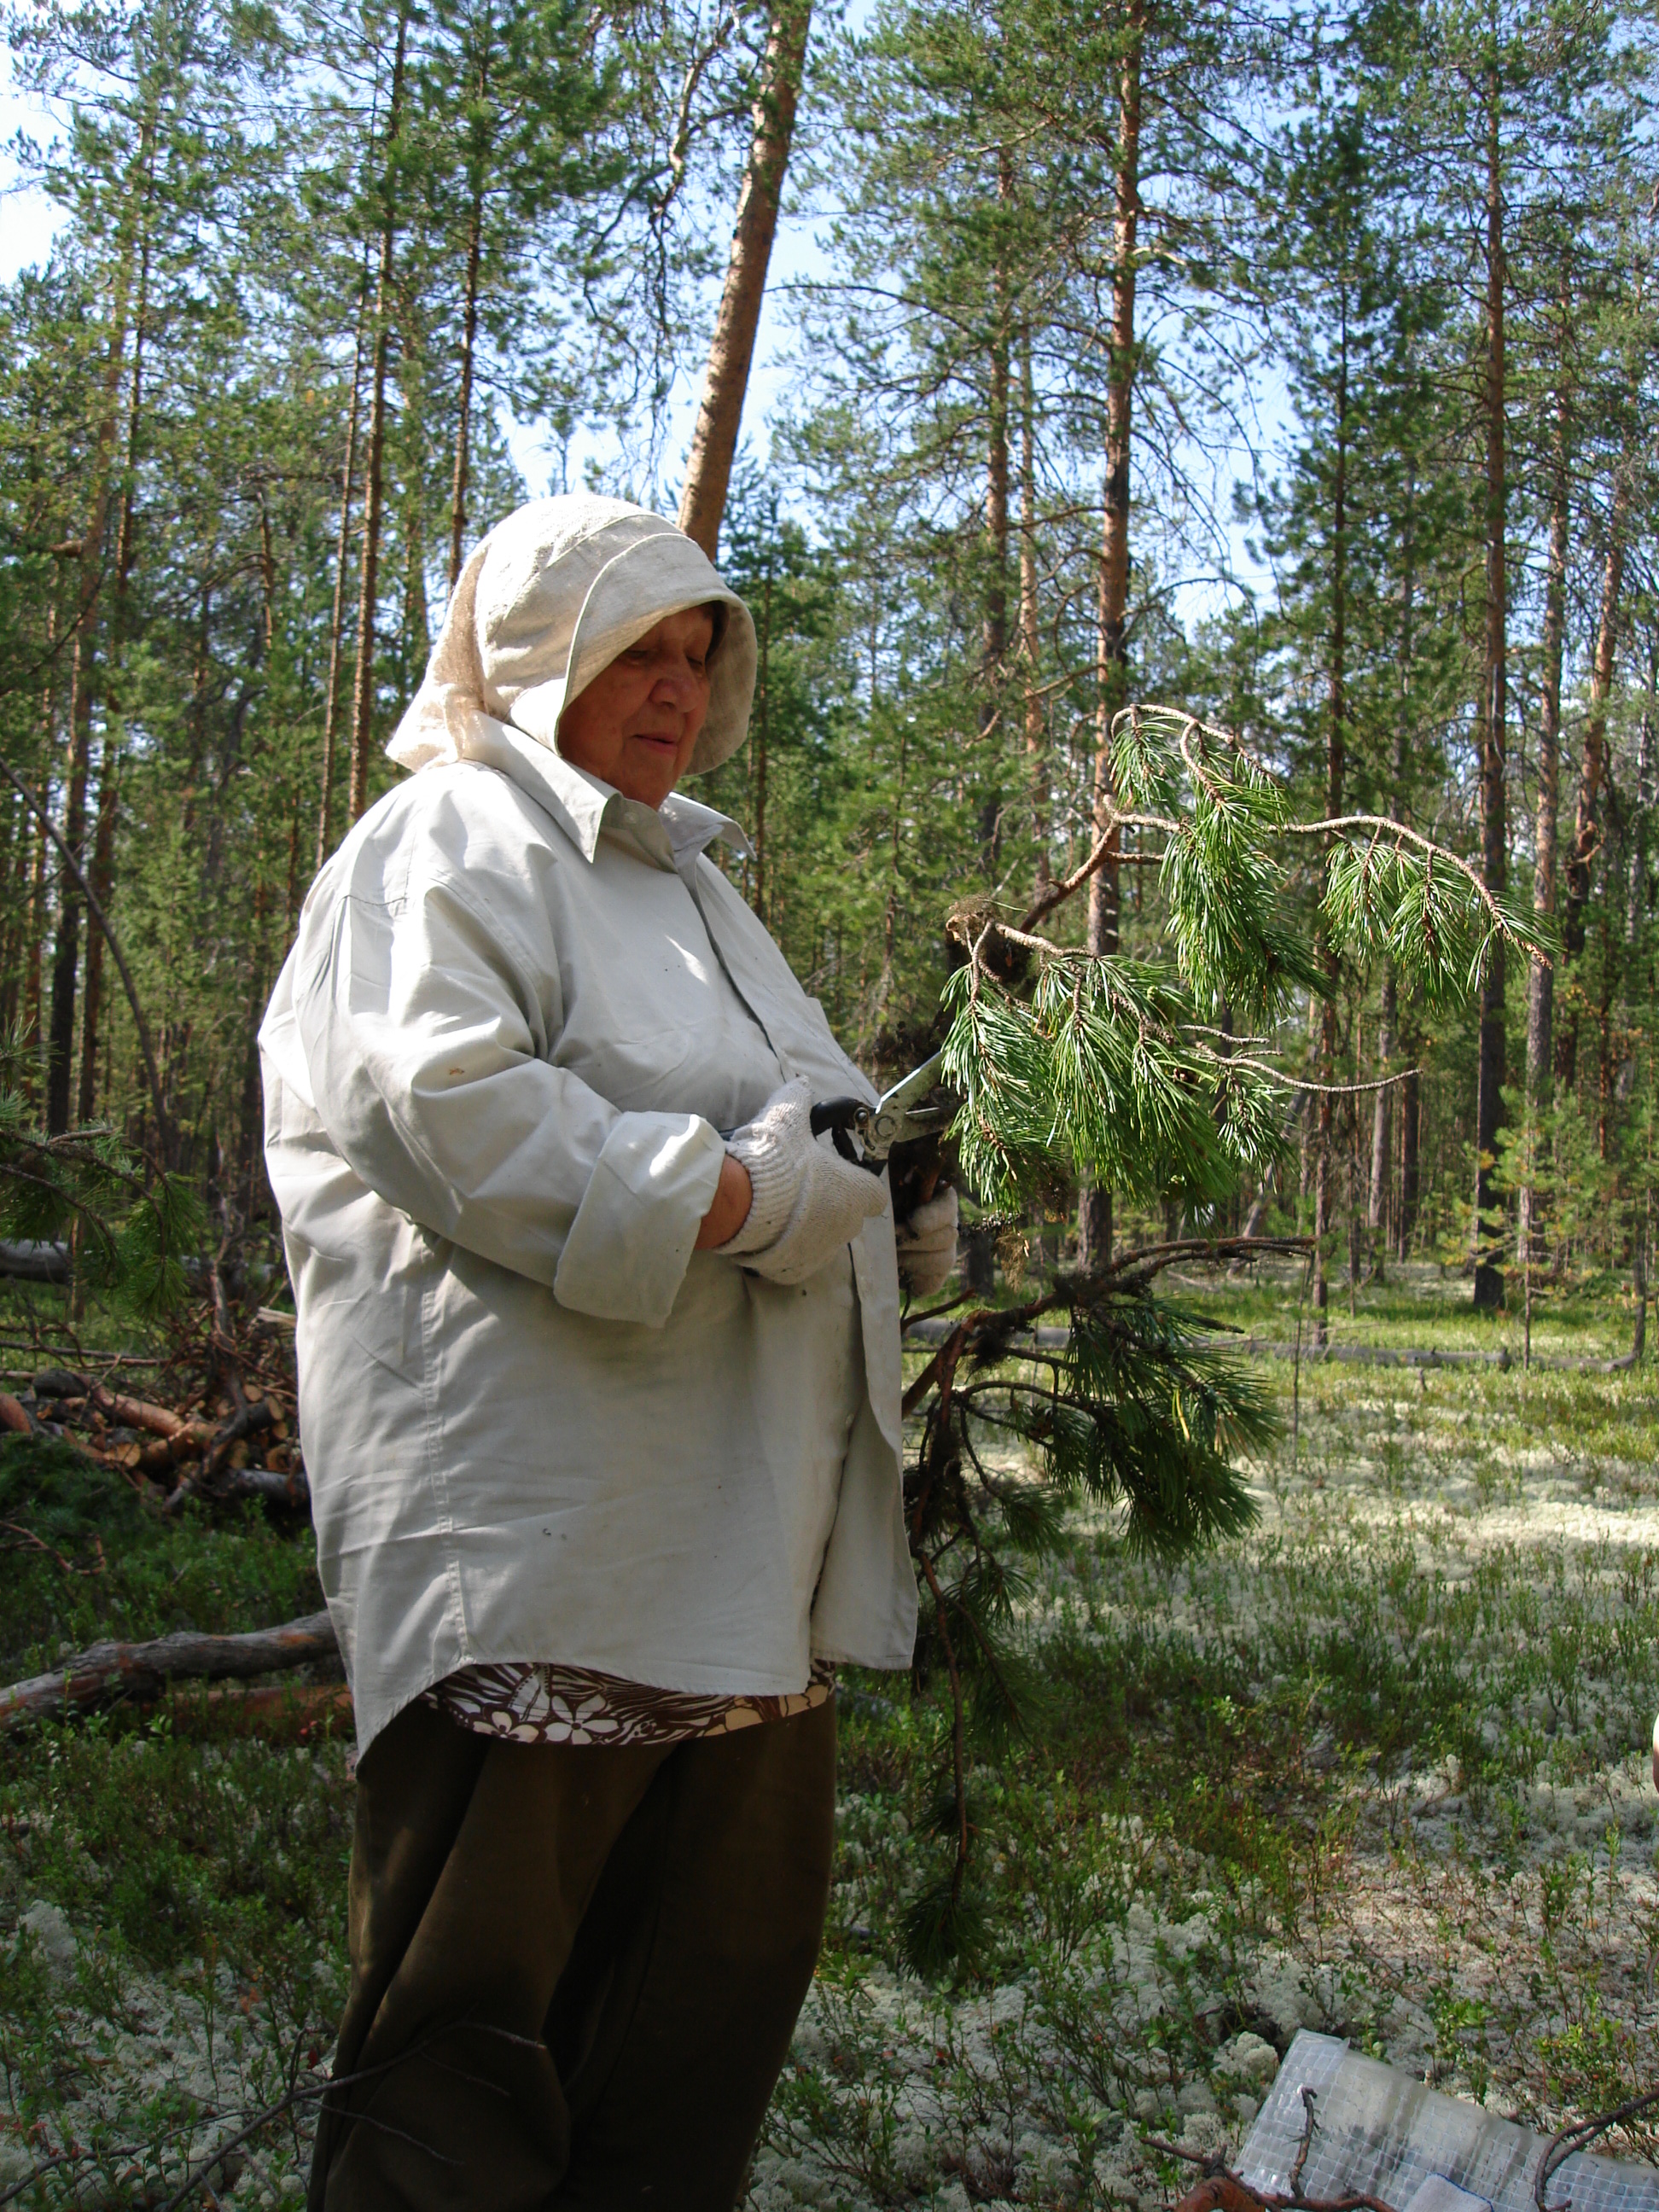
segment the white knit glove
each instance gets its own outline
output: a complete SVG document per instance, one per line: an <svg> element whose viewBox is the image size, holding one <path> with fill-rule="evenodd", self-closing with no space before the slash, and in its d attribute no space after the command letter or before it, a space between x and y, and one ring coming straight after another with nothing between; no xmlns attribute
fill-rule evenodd
<svg viewBox="0 0 1659 2212"><path fill-rule="evenodd" d="M916 1207L897 1230L896 1241L899 1270L913 1294L926 1297L937 1291L957 1266L958 1202L957 1190L947 1184L932 1198Z"/></svg>
<svg viewBox="0 0 1659 2212"><path fill-rule="evenodd" d="M732 1133L726 1147L749 1173L752 1194L750 1209L740 1230L719 1250L742 1259L753 1271L781 1284L799 1285L822 1268L859 1233L865 1222L885 1210L888 1194L882 1179L840 1158L826 1139L816 1139L811 1131L811 1094L805 1079L796 1078L775 1092L757 1117Z"/></svg>

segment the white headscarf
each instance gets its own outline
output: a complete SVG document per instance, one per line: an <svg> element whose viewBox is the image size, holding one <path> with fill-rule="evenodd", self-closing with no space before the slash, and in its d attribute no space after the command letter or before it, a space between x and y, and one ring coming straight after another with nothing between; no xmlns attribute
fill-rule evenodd
<svg viewBox="0 0 1659 2212"><path fill-rule="evenodd" d="M469 757L483 716L507 722L554 751L560 714L618 654L669 615L718 601L730 611L711 665L711 700L688 772L703 774L727 758L745 738L758 662L756 635L750 612L694 542L669 521L625 501L582 493L535 501L518 509L483 538L461 570L422 684L386 750L405 769Z"/></svg>

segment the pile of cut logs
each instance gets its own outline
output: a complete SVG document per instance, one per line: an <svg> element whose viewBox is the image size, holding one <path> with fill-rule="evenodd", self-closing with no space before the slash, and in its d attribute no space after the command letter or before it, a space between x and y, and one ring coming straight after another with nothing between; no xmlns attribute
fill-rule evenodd
<svg viewBox="0 0 1659 2212"><path fill-rule="evenodd" d="M297 1436L291 1366L273 1374L271 1360L260 1360L255 1380L243 1360L209 1359L205 1378L185 1383L175 1403L167 1404L118 1389L108 1367L51 1364L40 1369L17 1394L0 1390L0 1431L55 1437L127 1480L142 1496L175 1514L191 1497L210 1503L253 1496L301 1511L308 1508L309 1494Z"/></svg>
<svg viewBox="0 0 1659 2212"><path fill-rule="evenodd" d="M297 1432L292 1316L265 1310L235 1322L216 1268L210 1271L213 1298L173 1319L171 1356L159 1360L128 1352L94 1352L61 1326L49 1334L0 1340L14 1353L31 1351L40 1364L4 1373L16 1390L0 1389L0 1432L54 1438L128 1486L153 1510L176 1516L191 1498L206 1506L249 1498L301 1515L311 1502ZM242 1680L306 1668L325 1677L299 1690L250 1691L238 1698L238 1711L252 1726L263 1719L337 1718L347 1708L333 1632L325 1613L239 1635L178 1632L143 1644L102 1644L61 1662L52 1672L0 1688L0 1737L47 1716L62 1717L118 1703L145 1705L176 1680ZM148 1395L122 1386L135 1370L150 1377ZM50 1550L41 1539L17 1527L18 1542Z"/></svg>
<svg viewBox="0 0 1659 2212"><path fill-rule="evenodd" d="M94 1376L54 1365L40 1370L20 1395L0 1392L0 1430L57 1436L104 1467L118 1471L143 1492L160 1492L164 1510L175 1512L186 1499L259 1496L301 1508L309 1502L305 1474L294 1431L292 1396L276 1388L250 1382L235 1394L198 1392L175 1409L111 1388Z"/></svg>

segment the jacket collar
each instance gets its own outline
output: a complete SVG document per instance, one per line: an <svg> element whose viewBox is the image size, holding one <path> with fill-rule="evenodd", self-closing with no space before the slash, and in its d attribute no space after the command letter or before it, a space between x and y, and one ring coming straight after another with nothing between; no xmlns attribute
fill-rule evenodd
<svg viewBox="0 0 1659 2212"><path fill-rule="evenodd" d="M501 770L544 806L591 865L602 833L618 834L657 863L684 873L711 842L722 840L744 857L752 857L752 848L744 830L730 817L680 793L672 793L658 811L629 799L509 724L481 714L465 747L465 757Z"/></svg>

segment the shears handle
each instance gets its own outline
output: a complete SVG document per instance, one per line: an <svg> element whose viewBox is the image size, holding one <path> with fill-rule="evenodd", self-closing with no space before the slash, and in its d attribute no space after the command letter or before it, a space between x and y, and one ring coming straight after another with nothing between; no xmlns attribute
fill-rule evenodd
<svg viewBox="0 0 1659 2212"><path fill-rule="evenodd" d="M814 1104L811 1110L811 1130L815 1137L830 1131L836 1151L845 1159L879 1176L885 1165L885 1160L861 1156L851 1141L852 1133L863 1130L868 1124L871 1111L866 1102L848 1096Z"/></svg>

